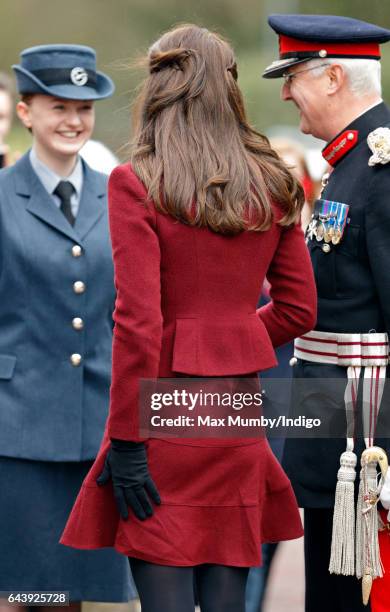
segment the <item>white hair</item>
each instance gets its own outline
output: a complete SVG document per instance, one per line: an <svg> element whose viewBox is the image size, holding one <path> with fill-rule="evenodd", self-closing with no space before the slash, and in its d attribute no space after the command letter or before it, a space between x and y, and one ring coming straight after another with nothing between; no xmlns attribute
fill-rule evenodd
<svg viewBox="0 0 390 612"><path fill-rule="evenodd" d="M324 71L326 67L332 64L336 64L342 66L346 74L350 91L355 95L377 94L381 95L382 90L381 85L381 64L378 60L355 58L357 59L347 58L320 58L316 58L307 62L308 67L318 66L318 70L312 71L319 76Z"/></svg>

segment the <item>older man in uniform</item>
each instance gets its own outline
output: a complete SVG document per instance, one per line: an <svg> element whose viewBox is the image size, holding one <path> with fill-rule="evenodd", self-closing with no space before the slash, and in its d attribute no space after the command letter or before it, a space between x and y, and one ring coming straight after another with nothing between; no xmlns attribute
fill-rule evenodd
<svg viewBox="0 0 390 612"><path fill-rule="evenodd" d="M284 466L293 483L298 500L305 511L306 612L357 612L368 608L362 605L361 587L354 574L370 582L380 571L372 558L361 556L374 549L362 546L355 556L354 481L364 443L370 447L380 428L386 438L386 392L381 401L388 362L388 337L390 326L390 111L381 98L380 69L380 44L390 40L390 30L346 17L314 15L271 15L268 23L279 36L280 58L264 71L264 78L283 77L282 99L293 102L299 110L301 131L326 141L323 156L331 167L307 231L307 241L315 273L318 293L318 316L316 329L295 342L294 378L312 382L312 388L298 383L293 408L308 416L319 416L334 427L328 439L289 439L286 443ZM340 437L340 422L346 432L347 442ZM381 446L389 450L390 440L381 440ZM366 520L359 509L355 520ZM335 518L333 522L336 483L337 487ZM362 537L358 527L356 542Z"/></svg>

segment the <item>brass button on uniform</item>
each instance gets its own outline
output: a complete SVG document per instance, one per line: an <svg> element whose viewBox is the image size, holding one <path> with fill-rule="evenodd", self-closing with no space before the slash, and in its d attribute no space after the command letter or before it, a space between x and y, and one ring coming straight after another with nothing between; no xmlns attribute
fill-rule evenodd
<svg viewBox="0 0 390 612"><path fill-rule="evenodd" d="M82 356L80 354L76 353L75 353L70 356L70 358L71 364L76 367L80 365L82 360Z"/></svg>
<svg viewBox="0 0 390 612"><path fill-rule="evenodd" d="M75 281L73 284L73 289L75 293L79 294L84 293L85 289L85 283L81 281Z"/></svg>
<svg viewBox="0 0 390 612"><path fill-rule="evenodd" d="M322 251L325 253L329 253L331 249L331 248L329 244L325 243L322 247Z"/></svg>
<svg viewBox="0 0 390 612"><path fill-rule="evenodd" d="M84 324L83 319L79 317L75 317L72 321L72 325L75 330L82 330L84 326Z"/></svg>
<svg viewBox="0 0 390 612"><path fill-rule="evenodd" d="M82 249L81 246L76 244L72 248L72 256L75 257L80 257L82 253Z"/></svg>

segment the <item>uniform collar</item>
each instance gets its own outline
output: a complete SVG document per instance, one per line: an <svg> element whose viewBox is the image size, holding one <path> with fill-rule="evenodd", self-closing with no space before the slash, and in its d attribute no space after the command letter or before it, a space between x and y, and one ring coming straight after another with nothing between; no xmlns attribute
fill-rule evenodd
<svg viewBox="0 0 390 612"><path fill-rule="evenodd" d="M56 174L55 172L40 160L33 146L29 155L32 167L48 193L53 194L59 182L65 180L71 182L76 192L77 198L80 198L83 180L83 170L80 157L78 156L76 164L71 174L65 179Z"/></svg>
<svg viewBox="0 0 390 612"><path fill-rule="evenodd" d="M322 156L332 167L336 167L341 160L359 143L366 138L371 131L390 122L390 110L383 101L369 108L352 122L348 126L326 145L322 152Z"/></svg>
<svg viewBox="0 0 390 612"><path fill-rule="evenodd" d="M107 193L107 177L90 169L86 162L80 161L83 173L83 185L79 209L74 226L70 225L63 214L59 211L58 207L47 205L49 195L32 166L29 151L10 168L10 173L14 176L15 190L16 194L25 200L26 210L40 220L83 246L82 241L93 228L102 216L107 213L107 206L105 197Z"/></svg>

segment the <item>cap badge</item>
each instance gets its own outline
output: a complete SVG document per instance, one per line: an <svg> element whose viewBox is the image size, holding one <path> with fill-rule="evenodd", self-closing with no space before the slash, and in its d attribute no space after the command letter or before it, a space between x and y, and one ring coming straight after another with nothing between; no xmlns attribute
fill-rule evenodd
<svg viewBox="0 0 390 612"><path fill-rule="evenodd" d="M77 86L84 86L88 81L88 75L85 69L81 67L75 67L71 70L70 74L70 78L73 84Z"/></svg>
<svg viewBox="0 0 390 612"><path fill-rule="evenodd" d="M368 164L369 166L373 166L376 164L387 164L390 160L390 129L381 127L376 129L369 134L367 138L367 142L369 147L373 154L369 159Z"/></svg>

